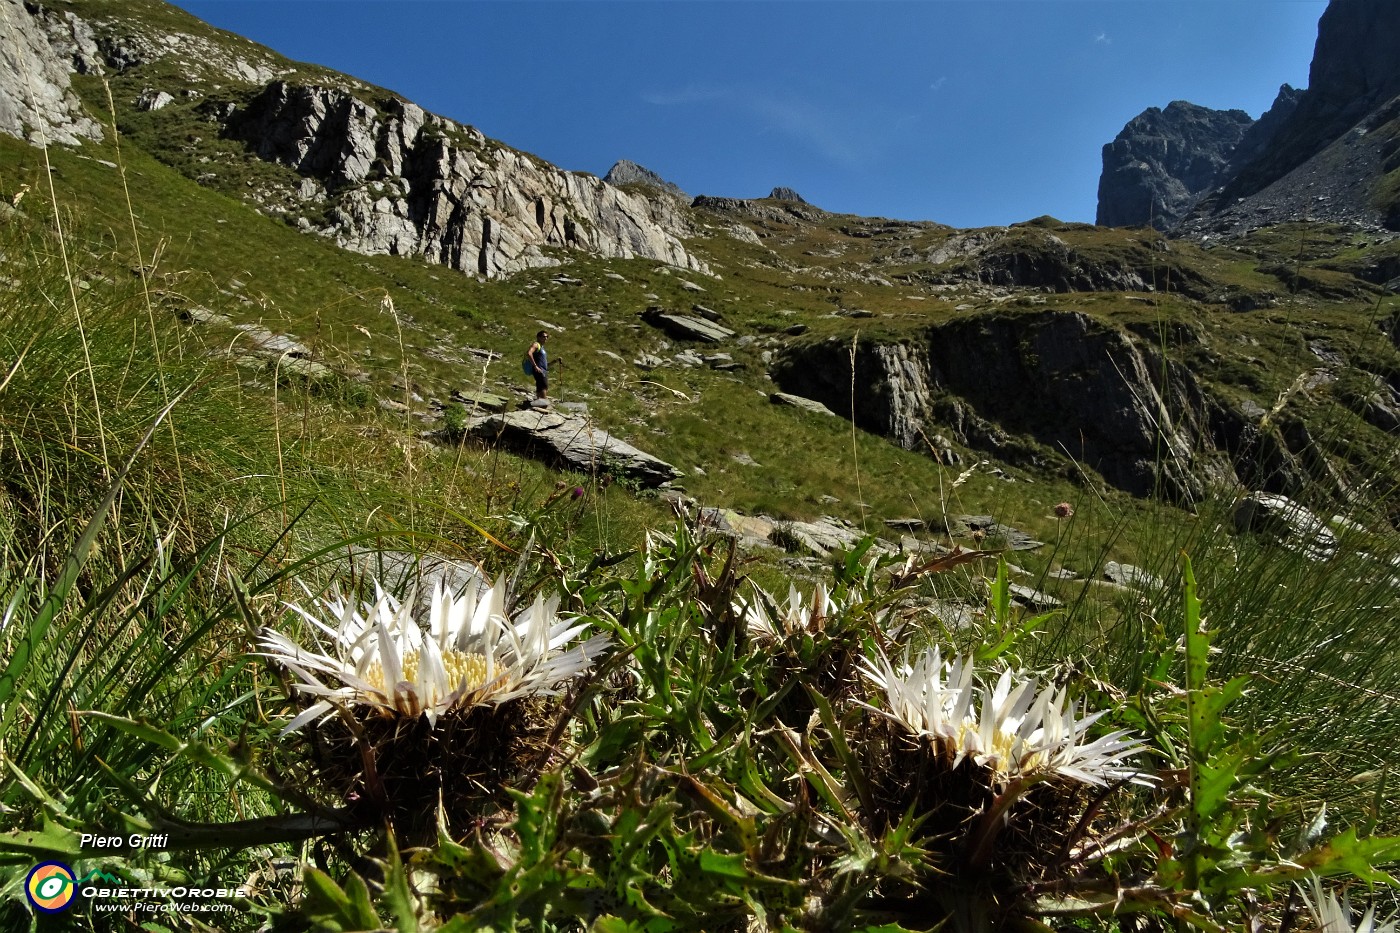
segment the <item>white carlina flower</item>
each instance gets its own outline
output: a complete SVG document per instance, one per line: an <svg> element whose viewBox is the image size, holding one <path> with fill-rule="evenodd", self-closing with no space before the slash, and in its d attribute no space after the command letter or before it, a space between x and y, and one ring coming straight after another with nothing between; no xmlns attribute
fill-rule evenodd
<svg viewBox="0 0 1400 933"><path fill-rule="evenodd" d="M799 632L817 633L823 629L826 619L842 610L842 605L832 598L822 584L818 583L814 589L810 600L804 599L795 586L791 585L786 606L780 604L755 584L753 600L740 599L736 607L743 620L750 635L761 640L777 642ZM768 610L770 604L776 609L776 616Z"/></svg>
<svg viewBox="0 0 1400 933"><path fill-rule="evenodd" d="M860 672L884 692L887 710L862 704L916 735L929 737L941 751L952 754L954 768L966 757L991 770L999 782L1057 776L1096 786L1123 779L1144 783L1146 779L1125 760L1143 749L1141 741L1120 730L1090 741L1086 733L1105 711L1080 716L1077 704L1067 702L1066 692L1049 685L1037 692L1037 680L1005 670L990 691L976 682L971 658L956 657L946 664L936 646L912 664L907 661L897 669L883 654L876 661L866 660Z"/></svg>
<svg viewBox="0 0 1400 933"><path fill-rule="evenodd" d="M1395 933L1399 921L1395 915L1384 921L1377 921L1375 915L1375 905L1370 905L1357 923L1353 925L1353 911L1349 896L1344 894L1340 902L1335 893L1323 889L1320 879L1315 876L1310 879L1311 896L1305 888L1303 894L1318 930L1322 933Z"/></svg>
<svg viewBox="0 0 1400 933"><path fill-rule="evenodd" d="M283 665L298 678L295 690L323 698L293 719L283 731L292 732L342 706L365 704L409 717L425 714L435 727L438 717L451 710L502 703L523 696L555 694L557 685L587 670L610 643L606 634L594 636L565 650L588 626L557 617L558 598L539 598L512 621L506 614L506 584L499 578L493 587L479 580L454 597L440 582L433 590L425 632L412 617L413 599L401 602L375 585L377 600L357 607L335 591L318 601L325 618L294 603L287 606L308 622L318 650L308 650L272 628L262 628L258 638L261 654Z"/></svg>

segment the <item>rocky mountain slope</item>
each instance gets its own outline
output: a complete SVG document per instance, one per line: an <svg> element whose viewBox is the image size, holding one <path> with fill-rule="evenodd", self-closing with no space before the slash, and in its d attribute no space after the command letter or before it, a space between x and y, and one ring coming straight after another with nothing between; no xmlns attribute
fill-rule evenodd
<svg viewBox="0 0 1400 933"><path fill-rule="evenodd" d="M10 67L0 73L0 129L14 135L43 129L50 140L68 142L102 132L68 89L72 73L110 75L114 91L147 116L124 130L155 145L183 139L193 150L209 135L244 143L256 156L289 171L264 174L250 195L264 212L298 216L301 226L358 253L416 256L475 275L492 277L560 261L553 253L575 249L615 258L643 257L698 271L705 268L680 242L690 232L671 200L623 190L586 174L567 172L486 138L474 129L428 113L393 94L330 72L296 65L246 41L222 33L153 0L124 4L119 16L107 5L58 3L50 7L0 0L23 40ZM32 131L18 121L31 84L37 87L41 104ZM198 152L195 159L208 166L220 153ZM206 180L218 185L220 172L205 170Z"/></svg>
<svg viewBox="0 0 1400 933"><path fill-rule="evenodd" d="M1103 170L1099 184L1096 223L1107 226L1150 225L1160 230L1170 229L1182 220L1203 196L1210 194L1244 165L1266 149L1279 127L1296 106L1301 93L1284 84L1270 110L1255 122L1242 110L1219 111L1176 100L1163 109L1150 108L1131 121L1103 151Z"/></svg>
<svg viewBox="0 0 1400 933"><path fill-rule="evenodd" d="M653 172L621 162L607 180L564 171L350 77L292 63L150 0L114 8L91 0L64 0L46 8L0 0L8 17L22 17L51 74L51 104L25 126L93 127L95 138L77 133L59 172L77 204L118 206L111 124L117 126L125 159L146 159L129 177L151 199L137 220L171 243L199 244L181 255L188 268L161 281L160 297L259 386L293 368L432 436L478 432L475 409L509 407L520 391L519 338L549 326L565 359L558 406L576 420L668 462L700 502L800 517L897 518L910 497L895 480L852 489L843 460L858 443L862 461L923 491L938 485L943 468L986 470L998 498L1013 478L1039 513L1079 487L1103 496L1160 496L1188 505L1224 488L1350 496L1387 462L1390 434L1400 423L1400 350L1376 321L1390 321L1386 284L1400 274L1400 243L1384 234L1328 225L1267 226L1220 246L1046 218L981 230L831 213L780 187L764 198L682 197ZM1173 149L1161 130L1224 125L1231 147L1197 145L1203 179L1261 146L1278 126L1171 105L1123 148L1130 153ZM245 352L252 333L296 337L297 366ZM6 180L41 172L28 144L0 143ZM125 216L100 221L126 230Z"/></svg>
<svg viewBox="0 0 1400 933"><path fill-rule="evenodd" d="M1129 123L1115 141L1105 147L1098 216L1101 223L1120 225L1147 223L1193 235L1237 234L1272 223L1293 220L1339 222L1370 229L1400 229L1397 195L1400 191L1400 61L1393 53L1400 39L1400 7L1389 0L1332 0L1321 18L1307 92L1296 92L1285 85L1270 111L1232 140L1237 118L1185 104L1150 110ZM1166 118L1173 107L1179 107L1174 119Z"/></svg>

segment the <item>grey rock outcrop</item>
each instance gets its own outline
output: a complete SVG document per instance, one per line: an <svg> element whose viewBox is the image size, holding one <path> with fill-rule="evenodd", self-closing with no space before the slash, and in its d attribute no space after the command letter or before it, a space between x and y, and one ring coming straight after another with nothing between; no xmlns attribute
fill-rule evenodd
<svg viewBox="0 0 1400 933"><path fill-rule="evenodd" d="M666 332L675 338L713 343L720 342L734 336L735 332L719 324L704 318L670 312L658 307L650 307L640 315L643 321Z"/></svg>
<svg viewBox="0 0 1400 933"><path fill-rule="evenodd" d="M1097 223L1106 226L1130 226L1150 224L1160 230L1172 228L1196 203L1202 195L1216 188L1232 154L1254 122L1243 110L1216 111L1184 101L1173 101L1164 109L1150 108L1129 122L1115 139L1103 148L1103 170L1099 181Z"/></svg>
<svg viewBox="0 0 1400 933"><path fill-rule="evenodd" d="M0 45L0 133L67 143L101 138L101 127L85 114L69 84L72 72L132 72L159 61L175 69L196 87L232 84L241 90L202 111L225 134L246 143L255 156L290 167L303 176L302 184L250 193L265 211L299 213L299 226L327 236L345 248L368 254L414 255L476 275L493 277L536 266L557 264L573 250L614 258L646 257L699 273L709 271L680 241L691 233L682 198L625 191L590 175L564 171L347 76L331 76L318 86L276 80L296 67L247 39L211 32L191 17L189 30L180 28L177 10L158 33L115 16L89 22L15 0L0 0L5 27L18 41ZM140 109L158 109L173 99L168 91L141 94ZM319 226L306 219L319 213L326 218Z"/></svg>
<svg viewBox="0 0 1400 933"><path fill-rule="evenodd" d="M162 109L174 101L174 97L165 91L147 88L141 92L136 101L137 110L149 112Z"/></svg>
<svg viewBox="0 0 1400 933"><path fill-rule="evenodd" d="M567 416L545 409L531 409L492 415L478 420L470 429L476 436L496 440L551 462L584 473L604 472L646 487L662 486L680 477L682 473L673 466L593 426L586 419Z"/></svg>
<svg viewBox="0 0 1400 933"><path fill-rule="evenodd" d="M1197 502L1214 481L1230 481L1287 494L1303 486L1313 474L1307 460L1310 441L1299 423L1263 429L1234 407L1207 394L1187 367L1157 355L1159 350L1104 322L1078 312L1045 312L973 315L930 327L918 338L895 341L863 341L856 346L853 406L850 342L831 340L785 346L773 363L772 376L782 390L821 402L865 429L886 436L907 449L935 452L933 438L943 432L965 446L988 452L1008 462L1040 467L1058 455L1098 471L1109 484L1139 496L1159 492L1178 501Z"/></svg>
<svg viewBox="0 0 1400 933"><path fill-rule="evenodd" d="M0 27L6 39L0 45L0 132L35 144L48 143L76 145L83 139L99 140L104 136L100 125L85 112L71 86L75 52L79 45L91 46L92 40L84 25L70 14L62 17L16 0L0 0Z"/></svg>
<svg viewBox="0 0 1400 933"><path fill-rule="evenodd" d="M322 183L328 193L330 225L318 231L350 250L370 254L412 255L489 278L560 261L547 250L579 250L611 258L649 258L696 271L709 271L680 243L687 224L670 198L646 198L612 186L593 176L568 172L490 141L476 130L428 113L413 104L393 97L371 104L338 88L274 82L229 120L228 133L248 143L258 157L283 164Z"/></svg>
<svg viewBox="0 0 1400 933"><path fill-rule="evenodd" d="M787 199L769 198L747 199L700 195L693 200L692 206L723 215L734 215L771 223L788 224L802 222L813 223L831 217L831 214L800 199Z"/></svg>
<svg viewBox="0 0 1400 933"><path fill-rule="evenodd" d="M1074 225L1046 219L1000 228L985 228L958 233L930 248L920 251L908 248L895 254L895 261L902 263L924 261L935 267L903 274L934 286L972 283L1001 287L1033 288L1061 293L1079 291L1170 291L1204 299L1212 289L1197 267L1174 255L1165 237L1151 231L1125 238L1119 249L1109 253L1083 248L1071 232Z"/></svg>
<svg viewBox="0 0 1400 933"><path fill-rule="evenodd" d="M1283 546L1316 561L1325 561L1335 555L1338 543L1336 535L1321 518L1300 504L1284 496L1255 492L1247 495L1238 502L1233 513L1233 523L1237 533L1256 532L1266 534Z"/></svg>
<svg viewBox="0 0 1400 933"><path fill-rule="evenodd" d="M645 185L680 199L688 203L693 199L677 185L663 178L656 173L636 163L624 159L616 162L602 180L614 186L633 185Z"/></svg>

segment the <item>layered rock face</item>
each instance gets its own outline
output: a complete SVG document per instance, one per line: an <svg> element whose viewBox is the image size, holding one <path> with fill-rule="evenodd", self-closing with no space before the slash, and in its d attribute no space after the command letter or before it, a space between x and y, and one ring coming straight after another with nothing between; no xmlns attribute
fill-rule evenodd
<svg viewBox="0 0 1400 933"><path fill-rule="evenodd" d="M70 14L64 17L42 11L30 12L20 0L0 0L0 27L6 38L0 45L0 132L37 144L52 143L75 145L82 139L100 140L103 135L100 125L85 113L71 87L70 77L77 63L96 55L96 45L89 28Z"/></svg>
<svg viewBox="0 0 1400 933"><path fill-rule="evenodd" d="M1187 368L1161 358L1128 334L1075 311L965 317L929 328L920 338L895 342L863 342L857 346L853 381L849 341L828 341L791 347L775 362L772 376L784 390L821 402L837 413L853 413L859 427L889 437L907 449L933 451L940 432L1008 461L1042 465L1048 449L1099 472L1108 484L1137 495L1159 493L1182 502L1199 501L1212 479L1229 480L1279 492L1291 492L1305 483L1309 474L1296 451L1306 449L1306 437L1289 443L1286 432L1261 433L1248 415L1206 394Z"/></svg>
<svg viewBox="0 0 1400 933"><path fill-rule="evenodd" d="M593 176L568 172L490 140L474 129L428 113L417 106L348 78L314 86L273 79L291 65L245 40L227 35L225 44L170 29L154 37L130 31L119 19L88 23L70 13L59 14L15 0L0 0L1 25L19 41L0 45L0 132L32 140L75 144L82 138L101 139L101 128L83 110L69 83L74 71L129 70L168 58L193 85L144 91L142 99L169 101L174 93L199 94L204 82L254 88L241 107L214 106L204 115L262 159L283 164L304 177L287 201L324 209L325 224L300 223L356 252L416 256L489 278L560 261L551 251L579 250L611 258L645 258L704 273L709 270L686 250L681 238L692 234L681 199L624 191Z"/></svg>
<svg viewBox="0 0 1400 933"><path fill-rule="evenodd" d="M535 266L558 264L545 247L573 248L612 258L644 257L703 272L705 266L687 252L678 235L688 227L671 200L631 194L589 175L566 172L542 161L496 144L474 129L428 113L410 103L390 97L374 106L340 89L274 82L228 119L228 134L246 142L260 158L284 164L323 187L330 225L320 231L351 251L418 256L488 278Z"/></svg>
<svg viewBox="0 0 1400 933"><path fill-rule="evenodd" d="M1150 224L1160 230L1169 229L1191 209L1203 194L1216 187L1223 170L1229 165L1229 157L1255 122L1242 110L1218 111L1182 101L1173 101L1164 109L1150 108L1128 123L1113 141L1103 147L1103 171L1099 182L1097 224L1108 226L1133 226Z"/></svg>

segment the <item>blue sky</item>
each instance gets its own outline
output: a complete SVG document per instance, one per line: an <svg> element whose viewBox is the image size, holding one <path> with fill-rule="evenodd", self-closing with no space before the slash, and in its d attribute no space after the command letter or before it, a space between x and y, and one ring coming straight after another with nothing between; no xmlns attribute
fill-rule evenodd
<svg viewBox="0 0 1400 933"><path fill-rule="evenodd" d="M1257 118L1285 82L1304 88L1324 0L849 0L843 2L698 0L486 0L178 0L178 5L216 26L260 42L291 58L346 71L565 168L602 174L620 157L639 162L691 193L755 198L782 184L828 210L972 226L1010 223L1046 214L1066 220L1094 220L1101 147L1141 110L1180 99L1215 108L1240 108Z"/></svg>

